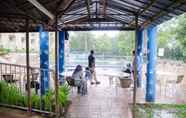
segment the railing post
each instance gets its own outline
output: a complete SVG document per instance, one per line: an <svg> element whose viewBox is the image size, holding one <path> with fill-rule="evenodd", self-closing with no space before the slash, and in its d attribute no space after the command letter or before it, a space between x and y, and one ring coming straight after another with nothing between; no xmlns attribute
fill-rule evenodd
<svg viewBox="0 0 186 118"><path fill-rule="evenodd" d="M32 110L31 101L31 97L30 82L30 77L29 79L30 70L29 55L29 19L26 19L26 70L27 82L27 86L28 88L27 89L28 101L27 100L28 104L28 111L31 112Z"/></svg>
<svg viewBox="0 0 186 118"><path fill-rule="evenodd" d="M133 74L134 78L134 83L133 96L133 105L135 108L136 104L136 98L137 84L137 67L136 63L137 53L136 54L137 50L137 38L138 24L138 16L136 13L135 18L136 27L135 30L135 54L133 62L134 72L134 76Z"/></svg>
<svg viewBox="0 0 186 118"><path fill-rule="evenodd" d="M58 90L59 88L59 84L58 77L59 79L58 74L58 37L57 22L57 16L56 14L55 21L55 79L54 77L55 83L55 106L56 118L60 117L59 116L60 110L59 106L59 102L58 98L59 94Z"/></svg>

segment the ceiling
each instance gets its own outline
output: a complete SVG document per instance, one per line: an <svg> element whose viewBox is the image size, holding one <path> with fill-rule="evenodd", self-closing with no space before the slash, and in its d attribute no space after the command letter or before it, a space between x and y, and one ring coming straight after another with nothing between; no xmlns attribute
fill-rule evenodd
<svg viewBox="0 0 186 118"><path fill-rule="evenodd" d="M30 31L37 31L38 24L43 24L45 29L49 31L55 31L55 18L57 18L57 26L58 30L75 30L79 31L86 30L134 30L136 26L136 22L140 27L146 27L150 25L157 25L172 18L173 17L177 16L186 12L186 0L0 0L0 32L24 32L26 28L25 27L25 23L26 19L30 19L29 20Z"/></svg>

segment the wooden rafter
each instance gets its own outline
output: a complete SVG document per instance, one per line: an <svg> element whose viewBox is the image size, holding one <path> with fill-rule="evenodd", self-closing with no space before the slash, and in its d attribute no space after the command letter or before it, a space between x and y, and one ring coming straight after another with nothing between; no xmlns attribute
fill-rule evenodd
<svg viewBox="0 0 186 118"><path fill-rule="evenodd" d="M106 13L107 5L107 0L102 0L103 7L102 11L103 17L106 17Z"/></svg>
<svg viewBox="0 0 186 118"><path fill-rule="evenodd" d="M144 9L140 10L137 14L139 16L146 12L157 0L151 0L150 4L147 5ZM133 20L129 23L129 26L133 25L134 23L135 25L135 19Z"/></svg>
<svg viewBox="0 0 186 118"><path fill-rule="evenodd" d="M28 1L32 4L38 9L51 19L54 20L54 16L56 15L54 15L49 11L41 4L36 0L26 0Z"/></svg>
<svg viewBox="0 0 186 118"><path fill-rule="evenodd" d="M157 13L148 19L142 24L141 25L142 27L146 27L147 26L152 22L162 15L167 13L166 10L170 8L176 4L178 4L182 5L183 4L181 3L186 1L178 0L174 0L171 4L166 7L165 6L165 10L162 10Z"/></svg>
<svg viewBox="0 0 186 118"><path fill-rule="evenodd" d="M58 13L57 13L59 17L62 17L63 14L72 6L73 3L74 3L76 0L66 0L66 1L64 1L63 3L61 3L61 5L58 6L58 8L57 8L58 10L57 11ZM60 6L62 6L63 9L62 10L60 9L61 8ZM64 4L62 5L62 4ZM63 6L64 5L64 6Z"/></svg>
<svg viewBox="0 0 186 118"><path fill-rule="evenodd" d="M91 18L90 13L90 0L85 0L85 2L88 14L88 17Z"/></svg>
<svg viewBox="0 0 186 118"><path fill-rule="evenodd" d="M87 16L82 16L84 17L81 17L77 19L70 21L64 22L64 24L77 24L82 22L89 19L88 18Z"/></svg>

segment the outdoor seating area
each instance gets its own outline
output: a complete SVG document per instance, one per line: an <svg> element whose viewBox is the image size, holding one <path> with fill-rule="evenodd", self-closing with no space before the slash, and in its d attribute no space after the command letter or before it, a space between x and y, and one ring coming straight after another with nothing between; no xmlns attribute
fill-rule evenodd
<svg viewBox="0 0 186 118"><path fill-rule="evenodd" d="M37 113L40 115L45 114L45 117L86 118L158 118L156 117L171 118L176 117L185 118L186 100L186 26L186 0L51 0L2 0L0 3L0 117L11 117L7 113L1 112L1 108L14 109L25 111L25 116L18 112L17 116L24 117ZM170 114L171 109L175 112Z"/></svg>

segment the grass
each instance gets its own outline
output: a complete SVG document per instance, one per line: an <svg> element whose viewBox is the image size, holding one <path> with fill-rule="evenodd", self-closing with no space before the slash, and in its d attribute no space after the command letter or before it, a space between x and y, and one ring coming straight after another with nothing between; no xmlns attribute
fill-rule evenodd
<svg viewBox="0 0 186 118"><path fill-rule="evenodd" d="M27 98L28 98L24 93L23 95L19 88L15 85L11 84L7 84L6 82L2 81L0 81L0 103L12 105L15 105L24 107L28 106L27 103ZM36 109L40 109L42 105L43 110L50 111L54 111L53 107L55 103L55 96L54 91L50 90L46 93L46 94L42 96L42 97L34 93L31 94L31 98L32 108ZM65 107L68 103L69 99L69 86L65 84L59 88L59 98L60 105L61 107ZM42 100L42 104L41 103Z"/></svg>
<svg viewBox="0 0 186 118"><path fill-rule="evenodd" d="M162 117L162 118L166 116L161 116L163 114L160 112L163 112L169 115L170 114L172 114L174 117L179 118L186 118L186 104L138 104L135 109L133 107L133 109L135 112L135 117L138 118L153 118L159 116L160 118Z"/></svg>
<svg viewBox="0 0 186 118"><path fill-rule="evenodd" d="M0 48L0 55L4 55L9 53L10 51L10 49L2 48Z"/></svg>

